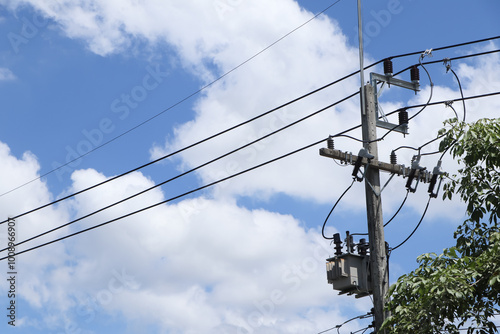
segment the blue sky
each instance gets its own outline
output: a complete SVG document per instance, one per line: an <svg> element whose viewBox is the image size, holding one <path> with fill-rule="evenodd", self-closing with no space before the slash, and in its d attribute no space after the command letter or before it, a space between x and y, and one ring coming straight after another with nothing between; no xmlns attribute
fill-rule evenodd
<svg viewBox="0 0 500 334"><path fill-rule="evenodd" d="M1 182L0 211L5 219L128 171L262 113L359 69L356 1L342 0L323 14L196 95L200 89L253 56L333 3L329 1L277 1L213 0L202 3L191 1L82 1L0 0L0 101L2 108L0 127ZM321 225L333 204L350 183L352 167L342 167L317 153L324 143L239 177L90 232L17 256L16 328L0 321L2 333L317 333L370 310L370 299L339 296L326 282L324 260L335 252L321 237ZM189 150L83 194L16 220L20 241L63 224L184 172L358 91L360 83L358 76ZM395 55L471 41L500 35L499 2L491 0L472 5L465 1L392 0L363 2L365 65ZM165 200L302 147L359 124L359 97L355 97L264 141L123 204L19 247L23 250ZM418 233L391 255L391 281L416 267L416 256L452 245L454 228L463 220L465 207L457 200L443 202L440 198L433 200ZM500 91L500 58L497 54L451 61L467 96ZM440 105L428 108L410 123L410 136L392 133L379 146L380 159L388 161L390 151L402 145L418 146L435 137L444 120L453 116L452 109ZM327 232L366 232L364 185L357 182L340 203L329 222ZM419 221L428 198L425 185L420 185L392 224L386 228L386 240L393 246L405 239ZM421 69L421 91L417 95L392 86L379 99L385 111L427 102L431 91L428 78ZM432 101L450 100L461 96L455 79L441 63L426 66L434 83ZM384 218L390 218L405 196L405 180L395 177L383 193ZM499 96L467 102L467 120L498 116ZM500 48L499 40L434 52L432 61ZM357 153L361 143L339 137L336 148ZM419 55L394 59L395 72L417 63ZM7 281L0 279L0 305L4 311L9 302ZM341 334L367 327L369 320L346 323ZM398 161L408 166L414 151L399 150ZM448 155L443 162L443 169L453 173L458 167ZM439 157L431 155L422 161L431 170ZM7 243L6 225L0 229L1 244ZM453 104L460 116L464 114L460 103ZM0 275L7 275L6 264L1 266ZM90 150L95 150L76 161L71 161ZM359 130L350 134L360 138Z"/></svg>

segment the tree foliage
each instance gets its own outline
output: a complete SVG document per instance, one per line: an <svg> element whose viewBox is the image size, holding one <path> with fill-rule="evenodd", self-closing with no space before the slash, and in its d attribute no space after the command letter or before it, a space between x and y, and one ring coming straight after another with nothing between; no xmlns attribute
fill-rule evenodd
<svg viewBox="0 0 500 334"><path fill-rule="evenodd" d="M498 333L492 317L499 313L500 291L500 234L498 220L500 213L500 119L483 119L470 124L459 123L455 120L446 121L446 125L451 126L450 130L442 130L443 139L439 147L442 152L448 151L461 164L457 175L453 175L444 187L444 199L451 199L453 195L458 195L467 205L468 219L458 227L454 235L456 242L455 246L444 250L442 254L423 254L417 260L419 265L416 270L399 278L389 291L391 299L387 306L391 314L382 327L389 333L458 333L461 328L468 328L467 333Z"/></svg>

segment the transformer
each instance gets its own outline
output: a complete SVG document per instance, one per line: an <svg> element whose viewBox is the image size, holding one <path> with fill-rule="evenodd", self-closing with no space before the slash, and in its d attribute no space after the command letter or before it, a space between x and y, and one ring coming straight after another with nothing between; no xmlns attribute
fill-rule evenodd
<svg viewBox="0 0 500 334"><path fill-rule="evenodd" d="M328 283L333 285L333 289L340 291L339 294L354 294L357 299L371 294L372 290L370 268L370 255L358 255L350 253L346 253L327 259L326 266Z"/></svg>

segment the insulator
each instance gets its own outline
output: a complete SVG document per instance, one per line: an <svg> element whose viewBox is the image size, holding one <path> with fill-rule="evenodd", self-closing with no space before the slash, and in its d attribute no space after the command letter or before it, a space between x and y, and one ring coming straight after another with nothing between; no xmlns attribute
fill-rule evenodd
<svg viewBox="0 0 500 334"><path fill-rule="evenodd" d="M391 60L391 59L388 58L384 60L384 72L386 76L392 76L393 74L393 64Z"/></svg>
<svg viewBox="0 0 500 334"><path fill-rule="evenodd" d="M369 247L367 241L366 243L366 239L360 239L358 246L358 254L361 255L367 255L367 251Z"/></svg>
<svg viewBox="0 0 500 334"><path fill-rule="evenodd" d="M399 125L408 124L409 120L408 114L407 110L403 110L405 109L401 110L400 110L398 115L399 117Z"/></svg>
<svg viewBox="0 0 500 334"><path fill-rule="evenodd" d="M334 141L333 137L330 136L327 140L327 145L328 149L332 149L333 151L334 147Z"/></svg>
<svg viewBox="0 0 500 334"><path fill-rule="evenodd" d="M398 164L397 163L397 157L395 151L392 151L390 155L390 163L394 165Z"/></svg>
<svg viewBox="0 0 500 334"><path fill-rule="evenodd" d="M414 82L419 82L420 78L420 76L419 69L417 65L414 65L411 69L411 81Z"/></svg>
<svg viewBox="0 0 500 334"><path fill-rule="evenodd" d="M336 249L335 255L337 256L342 255L342 244L341 240L340 235L339 233L335 233L333 237L335 238L333 240L335 244L335 251Z"/></svg>

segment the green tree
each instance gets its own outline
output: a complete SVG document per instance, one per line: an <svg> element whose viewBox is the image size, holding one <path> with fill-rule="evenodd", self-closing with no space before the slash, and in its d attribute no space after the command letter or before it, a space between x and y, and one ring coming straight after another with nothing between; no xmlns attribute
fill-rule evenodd
<svg viewBox="0 0 500 334"><path fill-rule="evenodd" d="M499 313L500 289L500 233L498 223L500 211L500 119L483 119L470 124L459 123L455 120L445 122L451 129L442 131L443 139L440 145L441 152L448 151L461 164L457 175L453 175L444 187L444 199L451 199L453 195L458 195L467 205L468 219L455 231L456 246L444 250L439 256L433 253L421 255L417 260L419 265L416 270L399 278L389 291L391 299L387 306L392 315L385 321L383 328L389 333L460 333L459 329L467 328L467 333L498 333L493 320L494 315Z"/></svg>

